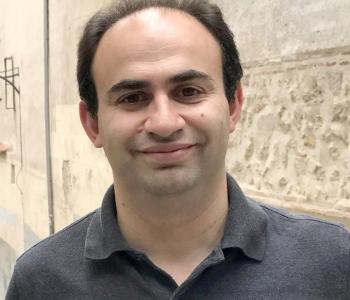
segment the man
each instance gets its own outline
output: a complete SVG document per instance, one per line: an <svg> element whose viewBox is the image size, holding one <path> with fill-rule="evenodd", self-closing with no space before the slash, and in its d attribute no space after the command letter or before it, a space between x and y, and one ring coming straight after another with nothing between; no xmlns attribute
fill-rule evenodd
<svg viewBox="0 0 350 300"><path fill-rule="evenodd" d="M350 299L349 281L350 267L349 254L350 244L348 232L336 225L306 217L292 215L257 203L245 197L235 182L225 171L225 156L229 137L238 122L243 102L241 82L242 72L233 38L218 8L204 0L170 1L153 0L147 1L122 1L96 14L87 25L79 45L78 62L78 80L81 97L80 116L85 131L95 146L103 148L113 171L114 184L106 193L101 208L33 247L18 259L6 299Z"/></svg>

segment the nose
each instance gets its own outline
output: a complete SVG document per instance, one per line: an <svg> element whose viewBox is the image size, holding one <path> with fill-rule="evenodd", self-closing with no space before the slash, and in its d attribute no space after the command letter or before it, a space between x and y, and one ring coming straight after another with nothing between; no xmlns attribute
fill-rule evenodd
<svg viewBox="0 0 350 300"><path fill-rule="evenodd" d="M144 128L147 133L163 138L171 137L175 133L181 131L185 125L185 121L179 113L175 103L174 103L165 95L161 95L156 97L152 102L149 107L149 113L146 120L144 124Z"/></svg>

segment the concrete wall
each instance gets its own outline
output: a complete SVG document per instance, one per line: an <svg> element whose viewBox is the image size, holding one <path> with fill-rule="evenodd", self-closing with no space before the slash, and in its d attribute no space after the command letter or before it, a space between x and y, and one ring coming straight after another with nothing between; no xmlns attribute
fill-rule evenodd
<svg viewBox="0 0 350 300"><path fill-rule="evenodd" d="M217 0L235 34L245 69L244 85L246 102L241 122L236 133L231 137L227 163L228 170L236 177L248 194L268 203L342 222L350 226L350 153L349 149L350 107L350 18L350 2L346 0L293 1L281 0L241 1ZM0 142L12 144L12 150L0 156L0 299L4 292L15 258L34 243L49 234L48 195L46 184L44 102L44 14L43 1L0 0L0 72L4 56L13 56L21 74L16 83L20 86L21 94L16 100L16 110L6 110L4 101L0 101ZM81 127L78 116L78 94L75 80L76 46L84 23L92 13L109 1L86 0L82 1L50 1L50 78L49 82L50 126L55 232L98 206L105 190L112 181L110 170L103 153L92 146ZM0 97L4 99L4 85L0 79Z"/></svg>

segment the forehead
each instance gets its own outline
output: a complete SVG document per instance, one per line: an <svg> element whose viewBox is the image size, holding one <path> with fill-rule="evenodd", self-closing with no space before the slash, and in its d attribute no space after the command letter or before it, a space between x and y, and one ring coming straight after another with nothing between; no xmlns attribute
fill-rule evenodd
<svg viewBox="0 0 350 300"><path fill-rule="evenodd" d="M207 29L197 20L193 17L179 10L164 8L149 8L133 14L122 19L112 26L104 35L99 44L93 61L92 70L96 85L98 85L100 77L106 78L108 75L116 77L116 73L125 75L126 73L131 74L135 71L142 72L143 68L146 70L149 66L153 66L157 70L156 66L162 66L162 70L169 68L177 69L182 72L184 68L197 69L200 71L221 73L221 53L219 44ZM116 80L121 78L113 78Z"/></svg>

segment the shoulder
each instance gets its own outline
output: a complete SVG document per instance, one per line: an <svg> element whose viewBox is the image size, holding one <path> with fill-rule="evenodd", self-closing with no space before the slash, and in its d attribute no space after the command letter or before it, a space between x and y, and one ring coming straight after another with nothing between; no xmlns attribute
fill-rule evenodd
<svg viewBox="0 0 350 300"><path fill-rule="evenodd" d="M97 210L78 220L51 236L41 241L23 253L17 260L7 293L6 299L35 299L40 298L49 300L50 296L44 297L43 295L48 295L58 286L63 286L66 279L74 280L75 275L74 271L80 268L84 259L84 252L86 233L92 218L100 210Z"/></svg>
<svg viewBox="0 0 350 300"><path fill-rule="evenodd" d="M320 252L329 253L329 251L337 251L349 257L350 253L350 233L343 225L334 223L310 216L301 214L292 213L284 209L276 208L266 204L258 203L258 204L265 212L268 218L268 227L267 225L268 234L271 239L278 239L279 243L296 246L300 249L312 249L315 253ZM256 200L249 200L257 203Z"/></svg>
<svg viewBox="0 0 350 300"><path fill-rule="evenodd" d="M293 226L309 228L321 229L325 230L338 231L346 234L350 233L344 228L344 225L328 221L308 215L304 214L293 213L285 209L275 207L255 201L251 199L249 200L254 202L259 204L259 205L265 212L269 216L269 220L270 219L285 225L283 226Z"/></svg>
<svg viewBox="0 0 350 300"><path fill-rule="evenodd" d="M81 218L54 234L37 243L22 254L17 260L15 268L24 269L28 269L30 270L37 265L46 265L55 262L59 264L62 260L66 260L67 256L75 256L83 253L86 235L87 230L92 218L98 210L96 210Z"/></svg>

